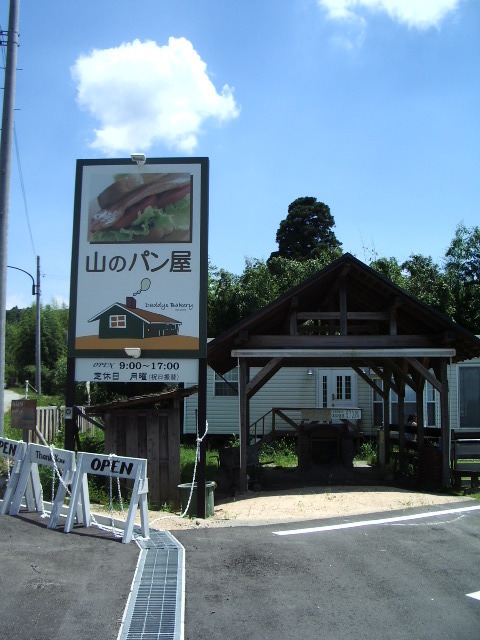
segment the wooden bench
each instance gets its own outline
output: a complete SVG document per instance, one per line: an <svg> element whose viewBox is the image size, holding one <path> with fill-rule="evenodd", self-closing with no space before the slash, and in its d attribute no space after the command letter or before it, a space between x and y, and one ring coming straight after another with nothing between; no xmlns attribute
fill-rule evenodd
<svg viewBox="0 0 480 640"><path fill-rule="evenodd" d="M462 486L462 478L470 478L470 486L472 490L478 490L479 486L480 462L480 430L467 430L457 431L453 430L452 435L451 458L451 468L452 482L455 488L460 489Z"/></svg>

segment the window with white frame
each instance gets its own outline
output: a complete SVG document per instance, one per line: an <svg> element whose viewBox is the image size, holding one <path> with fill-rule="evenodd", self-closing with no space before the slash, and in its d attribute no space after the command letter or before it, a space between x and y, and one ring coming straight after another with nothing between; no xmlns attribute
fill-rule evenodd
<svg viewBox="0 0 480 640"><path fill-rule="evenodd" d="M236 367L222 376L216 373L215 374L214 396L234 396L238 395L238 368Z"/></svg>
<svg viewBox="0 0 480 640"><path fill-rule="evenodd" d="M427 382L425 388L425 426L436 426L436 390L431 384ZM374 391L373 396L373 410L374 426L379 426L383 425L383 399L379 392ZM404 415L406 421L409 414L416 413L416 395L412 388L406 385L405 390ZM392 424L398 424L398 395L392 391L390 394L390 420ZM383 381L378 379L375 381L378 387L383 390Z"/></svg>
<svg viewBox="0 0 480 640"><path fill-rule="evenodd" d="M122 329L127 327L126 326L126 315L113 315L109 316L109 327L113 329L118 328Z"/></svg>
<svg viewBox="0 0 480 640"><path fill-rule="evenodd" d="M407 385L405 387L404 412L405 421L410 414L417 414L416 406L416 395L413 389ZM390 415L392 424L399 424L398 403L398 397L396 393L392 391L390 395L391 407L391 411Z"/></svg>
<svg viewBox="0 0 480 640"><path fill-rule="evenodd" d="M374 391L373 398L373 414L374 426L379 427L383 425L383 399L381 395L376 391ZM383 381L378 379L374 383L383 390Z"/></svg>
<svg viewBox="0 0 480 640"><path fill-rule="evenodd" d="M436 391L434 387L427 381L425 390L426 398L426 426L437 426L436 411Z"/></svg>
<svg viewBox="0 0 480 640"><path fill-rule="evenodd" d="M458 370L458 402L459 428L480 428L480 365L459 365Z"/></svg>

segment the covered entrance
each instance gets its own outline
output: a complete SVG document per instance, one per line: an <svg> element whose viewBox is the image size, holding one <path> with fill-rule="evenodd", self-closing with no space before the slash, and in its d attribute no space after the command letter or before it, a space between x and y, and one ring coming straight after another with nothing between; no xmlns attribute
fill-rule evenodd
<svg viewBox="0 0 480 640"><path fill-rule="evenodd" d="M443 486L449 485L450 432L447 369L450 364L480 356L480 341L474 335L413 297L349 254L345 254L326 268L212 341L208 346L208 364L221 376L238 365L239 379L240 473L242 491L247 489L246 453L250 437L249 402L258 390L283 367L303 367L320 372L317 390L317 403L322 408L355 408L354 376L349 376L348 370L352 370L370 386L383 401L383 462L388 463L391 430L398 431L399 455L405 457L405 389L414 389L416 401L418 448L424 445L425 419L422 398L425 385L428 381L440 396L441 477ZM390 396L396 393L398 424L393 425L390 414ZM250 373L252 366L261 368L252 378Z"/></svg>
<svg viewBox="0 0 480 640"><path fill-rule="evenodd" d="M321 369L316 370L317 388L317 407L322 408L329 408L350 409L358 407L356 377L351 369L335 369L331 370Z"/></svg>

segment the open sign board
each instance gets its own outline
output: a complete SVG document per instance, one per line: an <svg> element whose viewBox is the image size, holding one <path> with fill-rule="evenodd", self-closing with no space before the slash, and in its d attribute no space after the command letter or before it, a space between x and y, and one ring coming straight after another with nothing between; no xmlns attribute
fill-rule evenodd
<svg viewBox="0 0 480 640"><path fill-rule="evenodd" d="M12 428L31 430L35 430L36 426L36 412L37 400L30 400L24 399L22 400L12 400L11 405L11 424Z"/></svg>

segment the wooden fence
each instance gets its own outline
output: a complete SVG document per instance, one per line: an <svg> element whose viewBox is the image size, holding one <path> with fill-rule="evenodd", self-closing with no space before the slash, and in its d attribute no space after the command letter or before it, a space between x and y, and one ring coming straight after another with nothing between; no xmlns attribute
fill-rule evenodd
<svg viewBox="0 0 480 640"><path fill-rule="evenodd" d="M53 443L56 433L64 426L64 407L59 408L55 406L48 406L46 407L37 407L36 413L37 421L37 428L48 443ZM81 416L77 416L77 420L80 433L83 433L95 430L95 426ZM84 407L77 407L83 412Z"/></svg>

